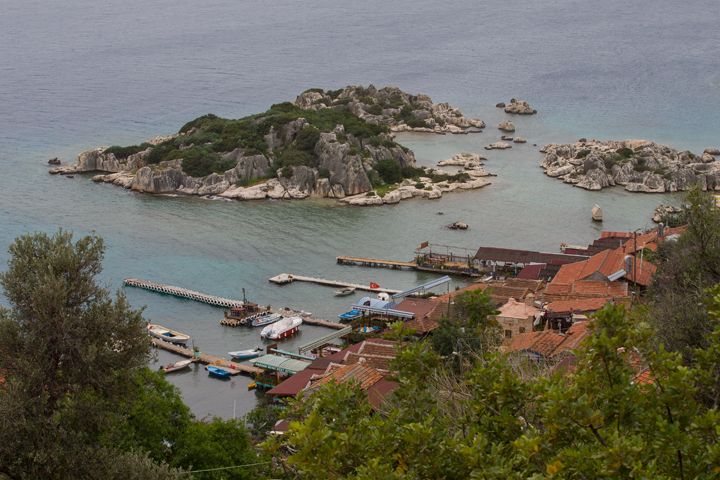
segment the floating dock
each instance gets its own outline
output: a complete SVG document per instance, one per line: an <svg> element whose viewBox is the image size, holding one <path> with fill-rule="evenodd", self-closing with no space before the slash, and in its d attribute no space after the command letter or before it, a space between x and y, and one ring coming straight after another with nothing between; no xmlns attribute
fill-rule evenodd
<svg viewBox="0 0 720 480"><path fill-rule="evenodd" d="M295 281L313 283L325 286L340 288L351 287L359 290L377 293L383 293L393 294L400 293L400 290L384 288L380 287L376 288L371 287L368 285L364 285L345 282L305 276L283 273L269 279L269 281L281 285L291 283Z"/></svg>
<svg viewBox="0 0 720 480"><path fill-rule="evenodd" d="M174 296L188 299L224 308L238 307L243 305L243 301L236 300L210 295L187 289L140 279L128 278L123 281L124 285L143 289Z"/></svg>
<svg viewBox="0 0 720 480"><path fill-rule="evenodd" d="M241 373L251 374L250 375L262 373L262 369L253 366L238 363L219 357L201 352L197 361L204 364L210 364L227 371L232 375L237 375ZM195 359L195 355L192 349L154 338L151 343L156 347L188 358Z"/></svg>
<svg viewBox="0 0 720 480"><path fill-rule="evenodd" d="M338 256L336 259L337 263L343 265L350 265L379 268L402 269L416 269L417 267L416 262L408 262L392 260L386 260L370 258L343 256Z"/></svg>

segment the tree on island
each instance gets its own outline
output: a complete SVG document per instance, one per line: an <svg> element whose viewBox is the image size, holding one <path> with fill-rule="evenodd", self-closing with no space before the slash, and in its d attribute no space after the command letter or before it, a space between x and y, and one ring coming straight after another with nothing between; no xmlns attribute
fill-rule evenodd
<svg viewBox="0 0 720 480"><path fill-rule="evenodd" d="M191 478L176 467L188 470L255 463L259 460L250 446L246 429L239 422L217 420L209 424L195 421L175 388L158 373L147 370L150 345L141 311L132 308L121 291L114 297L96 283L104 253L103 239L90 235L74 242L71 233L61 231L52 236L41 233L18 238L10 247L11 258L6 272L0 274L0 282L12 308L0 309L0 475L21 479L161 479ZM193 474L192 478L253 478L253 469L241 469ZM219 451L223 454L208 458L207 451Z"/></svg>

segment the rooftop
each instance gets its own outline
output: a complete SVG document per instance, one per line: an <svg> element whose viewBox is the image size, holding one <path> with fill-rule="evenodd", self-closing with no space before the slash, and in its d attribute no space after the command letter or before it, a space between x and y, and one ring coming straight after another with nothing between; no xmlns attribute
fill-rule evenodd
<svg viewBox="0 0 720 480"><path fill-rule="evenodd" d="M542 312L542 310L518 301L513 298L508 298L507 302L500 307L499 307L497 316L500 317L514 318L525 319L529 317L534 317Z"/></svg>

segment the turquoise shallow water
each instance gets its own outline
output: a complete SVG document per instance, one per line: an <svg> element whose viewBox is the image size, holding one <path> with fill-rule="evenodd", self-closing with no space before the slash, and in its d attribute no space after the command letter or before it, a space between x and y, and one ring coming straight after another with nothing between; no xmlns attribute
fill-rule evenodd
<svg viewBox="0 0 720 480"><path fill-rule="evenodd" d="M244 286L250 298L265 304L296 306L330 319L343 310L349 299L335 299L330 289L300 284L277 288L266 279L284 271L405 288L432 277L422 274L337 266L336 255L361 255L406 259L421 240L472 248L491 245L556 251L560 242L587 243L601 230L588 219L593 202L605 209L604 229L632 229L648 225L653 206L674 197L630 194L623 191L586 192L545 177L538 165L540 155L532 144L571 141L581 136L604 138L646 138L697 151L720 144L720 61L717 56L719 3L712 1L601 2L558 0L547 2L490 2L368 1L358 5L318 0L257 4L246 1L183 2L126 0L100 3L83 0L53 3L38 0L4 0L0 17L0 266L7 262L6 248L18 234L68 228L80 234L95 232L105 237L108 249L102 281L116 290L125 276L142 277L236 298ZM540 112L537 116L515 119L519 133L530 141L509 151L488 153L487 169L498 174L492 185L478 191L447 195L438 201L409 201L392 207L357 209L326 201L240 203L139 195L111 186L94 184L87 177L57 178L46 175L45 159L55 156L70 160L81 150L101 144L129 144L178 129L185 121L208 112L235 117L259 111L315 85L330 88L369 82L396 85L460 107L466 114L482 118L491 126L482 134L462 136L401 135L400 140L415 150L419 163L428 165L461 151L477 151L500 136L493 127L505 115L493 105L514 96L528 99ZM128 288L132 304L146 307L147 318L189 332L203 349L217 354L257 344L257 332L219 328L220 310ZM254 405L254 392L247 392L245 376L226 383L206 379L204 370L172 377L198 416L242 414ZM289 348L325 332L306 326ZM471 224L469 232L454 232L441 228L455 219Z"/></svg>

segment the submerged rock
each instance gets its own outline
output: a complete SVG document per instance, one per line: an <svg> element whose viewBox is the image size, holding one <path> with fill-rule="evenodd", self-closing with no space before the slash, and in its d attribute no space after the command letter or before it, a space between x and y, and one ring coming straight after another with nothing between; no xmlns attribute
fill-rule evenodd
<svg viewBox="0 0 720 480"><path fill-rule="evenodd" d="M501 142L496 142L491 144L484 147L486 150L501 149L507 149L512 148L512 146L509 142L499 141Z"/></svg>

